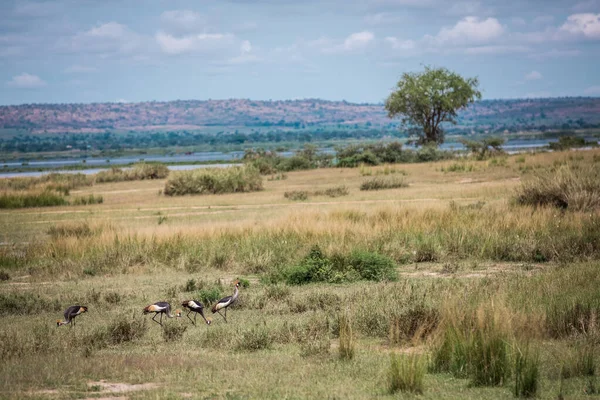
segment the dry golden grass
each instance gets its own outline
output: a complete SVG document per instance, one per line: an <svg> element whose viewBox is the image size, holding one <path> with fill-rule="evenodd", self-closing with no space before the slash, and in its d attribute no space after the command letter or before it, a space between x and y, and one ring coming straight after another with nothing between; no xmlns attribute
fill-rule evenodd
<svg viewBox="0 0 600 400"><path fill-rule="evenodd" d="M508 344L529 341L540 349L539 398L555 399L561 389L566 399L581 396L590 379L577 374L561 382L560 376L565 360L577 365L578 344L599 343L597 323L599 268L598 214L516 206L510 203L521 178L563 162L594 163L600 151L551 153L504 158L494 161L471 161L473 171L444 172L452 162L402 165L409 187L368 193L358 190L363 179L358 168L289 172L287 180L264 181L264 192L170 198L158 194L165 181L115 182L72 190L71 196L103 195L103 205L0 211L0 270L8 270L10 279L0 282L0 398L85 398L119 395L135 398L359 398L388 397L390 353L420 353L427 359L451 316L457 325L493 329L481 321L493 321ZM398 264L398 282L294 285L270 285L265 278L272 272L299 261L315 243L330 257L359 249L390 255ZM184 291L190 278L212 288L223 282L223 296L232 293L231 281L239 277L247 278L251 287L241 289L239 303L227 312L229 323L214 315L212 324L193 326L184 318L166 321L184 334L180 340L166 342L161 328L140 314L143 307L155 301L169 301L174 306L201 293ZM422 398L498 399L511 397L512 386L489 388L471 387L468 380L443 374L425 374ZM341 198L320 197L300 203L285 201L282 193L294 190L316 191L346 185L350 194ZM77 303L89 306L89 312L79 317L75 328L54 326L65 307ZM115 340L107 330L122 321L142 321L146 324L128 326L140 334L127 341ZM133 392L108 393L98 381L118 384L156 383ZM354 357L339 359L340 340L351 328ZM340 318L346 312L348 320L341 334ZM372 167L374 175L387 167Z"/></svg>

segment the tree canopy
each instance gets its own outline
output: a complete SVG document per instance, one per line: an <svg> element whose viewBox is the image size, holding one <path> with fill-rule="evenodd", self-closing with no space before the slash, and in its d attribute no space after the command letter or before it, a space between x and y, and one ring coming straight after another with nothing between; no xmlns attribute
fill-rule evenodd
<svg viewBox="0 0 600 400"><path fill-rule="evenodd" d="M441 124L446 122L456 124L457 111L465 107L476 100L481 98L481 92L477 89L479 82L477 78L465 78L445 68L435 68L425 67L424 72L414 73L404 73L397 84L397 88L386 100L385 107L390 118L402 115L402 124L413 135L417 136L417 144L441 144L444 140L444 131Z"/></svg>

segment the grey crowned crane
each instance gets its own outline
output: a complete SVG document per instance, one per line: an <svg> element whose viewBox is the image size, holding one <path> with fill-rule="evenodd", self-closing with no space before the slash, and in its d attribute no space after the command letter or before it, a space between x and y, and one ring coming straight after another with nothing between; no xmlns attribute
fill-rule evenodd
<svg viewBox="0 0 600 400"><path fill-rule="evenodd" d="M173 317L181 318L181 310L176 310L174 315L171 314L171 305L167 302L157 302L147 306L143 310L143 314L147 314L152 312L156 313L152 319L152 320L162 326L162 317L164 313L168 318L175 318ZM158 314L160 314L160 322L155 320L155 319Z"/></svg>
<svg viewBox="0 0 600 400"><path fill-rule="evenodd" d="M205 321L207 325L210 325L212 321L207 319L204 314L203 310L204 306L200 301L194 300L186 300L181 303L182 307L186 308L189 310L187 314L188 319L196 326L196 322L197 314L200 314ZM188 316L194 311L194 318L193 320Z"/></svg>
<svg viewBox="0 0 600 400"><path fill-rule="evenodd" d="M226 312L227 308L237 300L239 293L239 289L240 283L238 279L233 283L235 284L234 288L234 292L232 296L228 296L221 299L214 305L211 310L213 314L218 312L224 319L226 323L227 321L226 316ZM221 314L220 311L221 309L225 309L225 315Z"/></svg>
<svg viewBox="0 0 600 400"><path fill-rule="evenodd" d="M65 321L57 320L57 326L60 326L72 323L71 326L72 328L75 324L74 318L79 315L88 311L88 307L86 306L74 305L67 308L64 312Z"/></svg>

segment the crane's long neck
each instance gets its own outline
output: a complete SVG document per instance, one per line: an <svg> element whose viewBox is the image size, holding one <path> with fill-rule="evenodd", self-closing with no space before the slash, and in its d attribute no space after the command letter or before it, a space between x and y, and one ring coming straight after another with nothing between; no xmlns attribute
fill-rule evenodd
<svg viewBox="0 0 600 400"><path fill-rule="evenodd" d="M233 303L238 298L239 292L239 290L237 284L234 288L234 291L231 302Z"/></svg>

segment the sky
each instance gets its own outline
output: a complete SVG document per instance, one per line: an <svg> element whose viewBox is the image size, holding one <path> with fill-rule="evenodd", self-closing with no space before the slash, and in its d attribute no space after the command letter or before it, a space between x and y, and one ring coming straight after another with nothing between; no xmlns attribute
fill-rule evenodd
<svg viewBox="0 0 600 400"><path fill-rule="evenodd" d="M484 99L571 96L600 96L600 0L361 0L0 0L0 104L165 101L181 99L212 99L245 98L260 100L317 98L355 102L383 102L404 72L419 72L424 66L445 67L468 77L478 76Z"/></svg>

